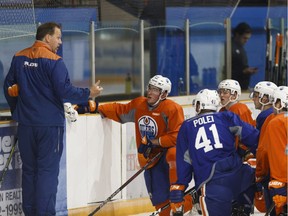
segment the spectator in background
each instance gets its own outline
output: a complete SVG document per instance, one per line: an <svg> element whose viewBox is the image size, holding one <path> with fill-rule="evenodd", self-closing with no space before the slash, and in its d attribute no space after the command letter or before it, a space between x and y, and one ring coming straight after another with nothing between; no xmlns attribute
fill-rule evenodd
<svg viewBox="0 0 288 216"><path fill-rule="evenodd" d="M249 67L247 55L244 46L246 43L250 38L252 33L252 29L251 28L247 23L243 22L237 25L233 30L232 45L232 79L236 80L238 81L240 85L242 90L248 90L251 75L255 74L258 70L258 68L253 67Z"/></svg>
<svg viewBox="0 0 288 216"><path fill-rule="evenodd" d="M102 89L99 85L99 81L88 88L79 88L72 85L69 76L67 69L62 58L56 54L62 43L61 36L61 26L53 22L41 24L37 29L36 38L35 43L30 47L16 53L12 60L11 66L4 82L4 93L11 110L13 120L18 121L18 141L20 153L22 161L22 188L23 210L26 216L49 216L56 215L55 209L59 170L59 166L63 148L63 139L65 118L63 104L64 100L71 100L76 103L87 102L89 97L95 97L101 94Z"/></svg>

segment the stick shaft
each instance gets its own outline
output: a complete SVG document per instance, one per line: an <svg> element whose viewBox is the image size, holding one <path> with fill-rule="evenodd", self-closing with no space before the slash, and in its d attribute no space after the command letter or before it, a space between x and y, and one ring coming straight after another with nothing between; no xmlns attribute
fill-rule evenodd
<svg viewBox="0 0 288 216"><path fill-rule="evenodd" d="M265 216L269 216L270 214L273 210L275 206L275 204L276 203L272 202L271 206L270 206L265 215Z"/></svg>
<svg viewBox="0 0 288 216"><path fill-rule="evenodd" d="M156 211L151 214L150 216L154 216L157 215L166 209L170 206L170 202L164 205L164 206L160 208ZM184 193L184 196L192 192L192 191L196 191L195 187L193 187L191 188Z"/></svg>
<svg viewBox="0 0 288 216"><path fill-rule="evenodd" d="M164 152L160 152L155 156L151 159L151 160L147 162L145 166L144 166L139 170L131 177L122 185L112 194L104 201L92 212L88 215L91 216L92 216L97 212L107 203L124 188L132 181L141 173L147 168L160 157L163 153Z"/></svg>

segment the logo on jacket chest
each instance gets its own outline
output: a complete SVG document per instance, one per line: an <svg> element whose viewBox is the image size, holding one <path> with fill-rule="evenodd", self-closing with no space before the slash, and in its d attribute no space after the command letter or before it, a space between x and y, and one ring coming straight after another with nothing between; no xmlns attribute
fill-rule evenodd
<svg viewBox="0 0 288 216"><path fill-rule="evenodd" d="M147 136L148 139L154 139L157 135L158 131L158 127L156 121L152 118L149 116L142 116L138 121L139 130L141 134L141 137Z"/></svg>
<svg viewBox="0 0 288 216"><path fill-rule="evenodd" d="M24 66L33 67L38 67L38 63L36 63L32 62L24 61Z"/></svg>

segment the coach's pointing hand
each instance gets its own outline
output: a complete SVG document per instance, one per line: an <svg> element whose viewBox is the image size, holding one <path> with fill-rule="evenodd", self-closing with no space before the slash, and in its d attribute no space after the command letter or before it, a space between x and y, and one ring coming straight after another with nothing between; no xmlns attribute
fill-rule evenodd
<svg viewBox="0 0 288 216"><path fill-rule="evenodd" d="M100 85L100 80L97 81L97 82L90 87L90 96L88 97L92 98L96 97L100 95L103 89Z"/></svg>

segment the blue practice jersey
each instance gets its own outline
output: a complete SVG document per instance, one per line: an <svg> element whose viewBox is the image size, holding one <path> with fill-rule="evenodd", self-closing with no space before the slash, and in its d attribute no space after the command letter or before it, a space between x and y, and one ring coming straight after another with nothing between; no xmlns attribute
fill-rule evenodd
<svg viewBox="0 0 288 216"><path fill-rule="evenodd" d="M249 124L240 120L239 116L229 111L226 112L210 113L199 115L183 122L183 123L178 134L176 147L177 149L177 173L178 177L177 184L188 185L192 178L192 174L194 174L195 184L196 188L209 179L213 174L212 168L215 163L232 155L236 154L235 137L237 134L242 142L252 149L256 148L258 141L259 131Z"/></svg>
<svg viewBox="0 0 288 216"><path fill-rule="evenodd" d="M269 115L273 113L273 107L270 108L266 110L263 110L263 111L259 113L256 119L256 128L260 131L266 119Z"/></svg>

